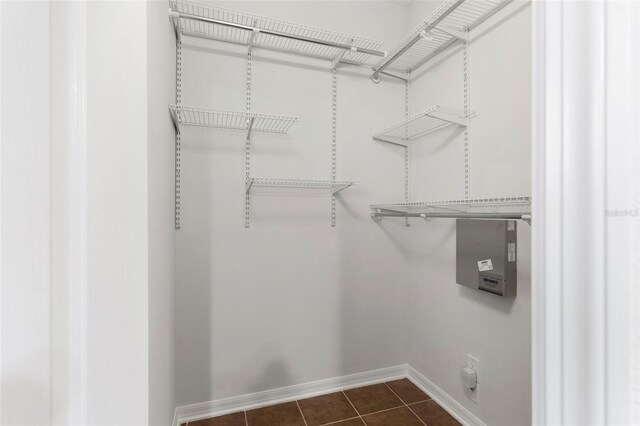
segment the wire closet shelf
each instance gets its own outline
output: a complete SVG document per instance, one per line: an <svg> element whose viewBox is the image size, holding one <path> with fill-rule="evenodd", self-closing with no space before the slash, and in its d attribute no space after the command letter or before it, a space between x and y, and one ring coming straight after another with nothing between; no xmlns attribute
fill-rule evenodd
<svg viewBox="0 0 640 426"><path fill-rule="evenodd" d="M242 130L250 133L252 131L286 134L294 123L298 120L296 117L272 115L235 111L211 109L191 106L175 105L170 105L171 114L177 127L184 125L191 126L210 127L235 130Z"/></svg>
<svg viewBox="0 0 640 426"><path fill-rule="evenodd" d="M377 221L384 217L418 217L426 219L435 218L458 218L481 219L510 219L515 220L520 219L529 222L531 218L531 197L525 196L504 197L464 200L432 201L385 204L375 204L370 206L372 212L371 217Z"/></svg>
<svg viewBox="0 0 640 426"><path fill-rule="evenodd" d="M372 56L385 57L387 52L379 51L383 43L366 38L284 21L257 15L205 5L187 1L169 0L170 14L177 33L255 47L359 65L364 63Z"/></svg>
<svg viewBox="0 0 640 426"><path fill-rule="evenodd" d="M441 106L434 106L419 113L380 132L373 136L374 140L402 146L406 146L409 142L433 132L455 125L466 127L467 119L474 115L473 111L456 108Z"/></svg>
<svg viewBox="0 0 640 426"><path fill-rule="evenodd" d="M353 185L358 185L359 183L354 181L340 180L322 180L300 179L270 178L264 178L254 177L249 179L246 185L246 193L249 193L252 187L277 188L302 189L321 190L328 191L333 195Z"/></svg>
<svg viewBox="0 0 640 426"><path fill-rule="evenodd" d="M513 0L446 0L392 51L373 66L374 72L371 77L374 82L380 82L380 76L386 68L406 73L417 69L458 41L465 41L467 37L467 32L473 29L507 5Z"/></svg>

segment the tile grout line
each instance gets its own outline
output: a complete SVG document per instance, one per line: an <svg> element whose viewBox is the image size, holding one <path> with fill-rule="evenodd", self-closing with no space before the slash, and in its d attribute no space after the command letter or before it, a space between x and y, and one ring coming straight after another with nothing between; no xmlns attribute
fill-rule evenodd
<svg viewBox="0 0 640 426"><path fill-rule="evenodd" d="M331 422L318 425L321 426L328 426L337 424L343 422L356 419L361 419L361 417L359 416L356 416Z"/></svg>
<svg viewBox="0 0 640 426"><path fill-rule="evenodd" d="M412 414L423 424L427 426L425 422L412 410L409 406L392 388L385 382L385 386L403 403L405 407L409 409Z"/></svg>
<svg viewBox="0 0 640 426"><path fill-rule="evenodd" d="M343 390L342 392L350 403L354 409L359 414L359 418L366 424L364 417L404 407L407 407L418 419L421 423L426 424L422 419L418 417L415 413L403 399L398 395L388 386L387 382L380 382L379 384L384 384L398 399L401 403L401 405L394 407L369 413L364 414L360 414ZM424 395L428 398L422 401L417 401L411 404L416 404L421 402L425 402L431 400L430 396L427 394ZM349 418L344 420L350 420ZM334 425L335 423L329 423Z"/></svg>
<svg viewBox="0 0 640 426"><path fill-rule="evenodd" d="M408 405L406 406L416 405L418 404L428 402L433 400L430 398L424 400L413 402L405 405Z"/></svg>
<svg viewBox="0 0 640 426"><path fill-rule="evenodd" d="M402 404L404 405L401 405L386 409L368 413L361 415L361 417L365 417L368 416L385 412L394 410L400 408L402 408L406 405Z"/></svg>
<svg viewBox="0 0 640 426"><path fill-rule="evenodd" d="M405 401L395 392L391 389L391 387L386 383L388 382L384 382L385 386L401 401L404 406L406 406L407 405Z"/></svg>
<svg viewBox="0 0 640 426"><path fill-rule="evenodd" d="M361 415L355 406L350 400L346 393L343 391L340 392L345 396L345 397L359 417L361 416Z"/></svg>
<svg viewBox="0 0 640 426"><path fill-rule="evenodd" d="M409 406L410 405L406 405L406 406L411 412L412 414L413 412L414 416L417 416L415 417L419 419L418 420L426 426L426 422L424 422Z"/></svg>
<svg viewBox="0 0 640 426"><path fill-rule="evenodd" d="M353 408L356 413L358 416L358 417L362 422L362 423L366 425L366 423L362 416L356 408L354 404L352 403L344 390L341 391L341 392Z"/></svg>
<svg viewBox="0 0 640 426"><path fill-rule="evenodd" d="M302 411L300 406L298 400L295 401L301 415L303 419L305 426L308 426L306 419L303 412Z"/></svg>

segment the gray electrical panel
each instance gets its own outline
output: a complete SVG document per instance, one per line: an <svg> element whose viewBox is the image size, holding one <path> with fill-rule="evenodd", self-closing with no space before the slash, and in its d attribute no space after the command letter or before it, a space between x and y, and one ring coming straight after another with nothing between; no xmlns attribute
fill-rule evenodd
<svg viewBox="0 0 640 426"><path fill-rule="evenodd" d="M456 282L467 287L484 291L503 297L511 297L516 296L517 282L517 222L510 220L491 220L457 219L456 230Z"/></svg>

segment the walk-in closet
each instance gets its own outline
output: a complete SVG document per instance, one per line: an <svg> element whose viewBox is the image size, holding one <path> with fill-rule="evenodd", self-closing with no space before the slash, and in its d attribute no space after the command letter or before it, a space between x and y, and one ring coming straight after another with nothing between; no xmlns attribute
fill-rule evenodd
<svg viewBox="0 0 640 426"><path fill-rule="evenodd" d="M0 425L147 426L417 426L640 425L640 321L640 1L611 0L0 0Z"/></svg>
<svg viewBox="0 0 640 426"><path fill-rule="evenodd" d="M176 0L169 3L176 44L165 47L176 55L175 96L168 105L175 128L175 187L176 277L175 302L177 422L192 424L284 425L359 424L524 424L531 415L530 365L531 81L531 3L499 0L457 0L417 2L241 2L194 3ZM471 221L492 229L475 243L479 252L464 260L455 243L459 222ZM491 278L513 282L514 292L478 287L478 261L492 261ZM501 223L515 230L508 263L481 242L499 239ZM457 268L474 267L472 289ZM464 368L473 370L477 384L464 386Z"/></svg>

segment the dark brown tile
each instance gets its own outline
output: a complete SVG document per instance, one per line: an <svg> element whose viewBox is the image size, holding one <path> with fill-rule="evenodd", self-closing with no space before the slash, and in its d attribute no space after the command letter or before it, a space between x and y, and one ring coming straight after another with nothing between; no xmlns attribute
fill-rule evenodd
<svg viewBox="0 0 640 426"><path fill-rule="evenodd" d="M344 391L346 395L354 406L361 415L373 413L379 411L402 406L403 404L384 383L372 385Z"/></svg>
<svg viewBox="0 0 640 426"><path fill-rule="evenodd" d="M404 378L406 379L402 379L389 382L386 383L391 389L405 404L409 404L417 402L429 400L431 398L421 390L413 383L408 379Z"/></svg>
<svg viewBox="0 0 640 426"><path fill-rule="evenodd" d="M405 406L402 407L365 416L362 417L367 426L424 426L420 419Z"/></svg>
<svg viewBox="0 0 640 426"><path fill-rule="evenodd" d="M331 424L331 426L365 426L365 423L359 418L354 418L356 419L351 419Z"/></svg>
<svg viewBox="0 0 640 426"><path fill-rule="evenodd" d="M301 413L296 402L290 402L247 411L248 426L304 426L305 424Z"/></svg>
<svg viewBox="0 0 640 426"><path fill-rule="evenodd" d="M342 392L338 392L330 394L297 401L298 402L308 426L315 426L355 417L359 416L346 397Z"/></svg>
<svg viewBox="0 0 640 426"><path fill-rule="evenodd" d="M412 404L410 407L421 420L429 426L456 426L461 424L456 419L434 401L429 401Z"/></svg>
<svg viewBox="0 0 640 426"><path fill-rule="evenodd" d="M246 425L244 412L240 412L212 418L187 423L190 426L244 426Z"/></svg>

